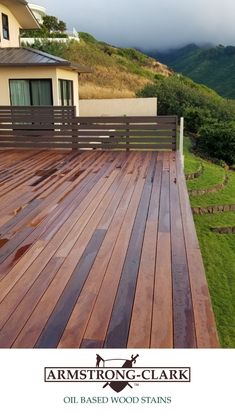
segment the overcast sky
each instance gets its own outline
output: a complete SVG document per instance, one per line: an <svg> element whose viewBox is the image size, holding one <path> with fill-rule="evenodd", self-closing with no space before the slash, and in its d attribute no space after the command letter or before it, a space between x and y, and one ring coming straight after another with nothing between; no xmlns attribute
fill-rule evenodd
<svg viewBox="0 0 235 418"><path fill-rule="evenodd" d="M48 14L56 15L67 23L69 29L75 28L79 31L89 32L99 39L116 45L138 47L149 49L161 49L180 46L190 43L221 43L225 45L235 45L235 0L229 0L33 0L33 2L45 6Z"/></svg>

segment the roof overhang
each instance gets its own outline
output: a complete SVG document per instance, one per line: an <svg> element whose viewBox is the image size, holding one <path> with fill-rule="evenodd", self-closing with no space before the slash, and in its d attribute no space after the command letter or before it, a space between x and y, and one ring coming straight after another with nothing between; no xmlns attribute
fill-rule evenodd
<svg viewBox="0 0 235 418"><path fill-rule="evenodd" d="M67 63L69 64L61 66L61 68L68 69L68 70L72 70L80 74L85 73L93 73L93 70L91 68L78 64L70 62Z"/></svg>
<svg viewBox="0 0 235 418"><path fill-rule="evenodd" d="M34 67L54 67L62 69L76 72L80 74L87 73L93 73L93 70L87 67L80 65L74 64L69 62L65 64L59 63L10 63L0 63L0 68L5 67L9 68L10 67L14 68L21 67L25 68Z"/></svg>
<svg viewBox="0 0 235 418"><path fill-rule="evenodd" d="M29 7L27 1L23 0L1 0L1 3L7 7L15 17L19 23L23 30L24 29L36 29L40 28L40 26L37 20L33 14L33 13Z"/></svg>
<svg viewBox="0 0 235 418"><path fill-rule="evenodd" d="M80 65L74 64L69 62L65 64L59 63L10 63L0 63L0 68L5 67L9 68L10 67L14 68L21 67L25 68L34 67L54 67L66 70L73 71L74 71L80 74L85 73L93 73L93 70L87 67Z"/></svg>
<svg viewBox="0 0 235 418"><path fill-rule="evenodd" d="M47 52L37 50L32 48L24 47L18 47L12 48L0 48L0 67L54 67L70 71L74 71L80 74L85 73L92 73L93 71L88 67L78 63L71 62L65 59L46 53Z"/></svg>

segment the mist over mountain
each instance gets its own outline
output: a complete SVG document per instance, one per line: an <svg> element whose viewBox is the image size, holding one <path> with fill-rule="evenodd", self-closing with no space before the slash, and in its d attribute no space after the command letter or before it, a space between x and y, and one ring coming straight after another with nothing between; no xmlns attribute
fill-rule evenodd
<svg viewBox="0 0 235 418"><path fill-rule="evenodd" d="M178 48L185 44L194 42L199 45L206 42L229 44L234 42L234 26L235 4L234 0L199 0L195 1L183 0L164 0L163 2L154 0L121 0L117 1L103 0L68 0L64 2L56 0L38 0L40 5L46 6L48 13L56 16L65 21L71 30L74 26L77 30L91 33L97 38L118 46L128 47L137 45L145 49L165 49L173 46Z"/></svg>

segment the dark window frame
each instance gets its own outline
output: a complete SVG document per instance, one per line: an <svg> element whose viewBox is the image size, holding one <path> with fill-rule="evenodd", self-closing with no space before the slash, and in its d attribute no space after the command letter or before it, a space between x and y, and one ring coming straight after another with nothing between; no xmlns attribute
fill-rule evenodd
<svg viewBox="0 0 235 418"><path fill-rule="evenodd" d="M9 24L9 20L8 15L7 15L3 13L2 14L2 29L3 39L6 40L10 40L10 35ZM5 19L5 23L4 21Z"/></svg>
<svg viewBox="0 0 235 418"><path fill-rule="evenodd" d="M30 101L30 106L33 106L32 101L33 101L32 88L32 82L35 81L49 81L50 83L51 104L52 107L54 105L53 96L53 86L52 79L50 78L16 78L12 79L9 79L9 84L10 102L12 107L12 98L10 84L11 86L11 81L28 81L29 83Z"/></svg>
<svg viewBox="0 0 235 418"><path fill-rule="evenodd" d="M73 80L63 79L59 78L58 80L59 86L59 99L61 103L59 104L62 106L74 106L74 82ZM63 93L62 82L65 82L70 84L72 88L71 89L71 97L72 103L70 104L65 104L65 100Z"/></svg>

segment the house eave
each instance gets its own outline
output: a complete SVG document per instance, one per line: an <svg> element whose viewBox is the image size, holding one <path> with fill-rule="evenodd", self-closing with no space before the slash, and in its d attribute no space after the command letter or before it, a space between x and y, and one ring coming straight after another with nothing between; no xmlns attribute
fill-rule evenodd
<svg viewBox="0 0 235 418"><path fill-rule="evenodd" d="M5 64L0 63L0 68L26 68L35 67L33 68L39 67L37 68L44 67L59 68L67 70L74 71L80 74L83 73L90 73L94 72L90 69L82 66L76 65L74 65L70 63L64 63L66 64L60 63L43 63L41 64L35 63L29 64L31 63L26 64L22 63L3 63Z"/></svg>
<svg viewBox="0 0 235 418"><path fill-rule="evenodd" d="M40 25L29 7L27 2L24 0L1 0L1 3L8 8L15 17L19 23L22 29L36 29L40 28Z"/></svg>
<svg viewBox="0 0 235 418"><path fill-rule="evenodd" d="M61 68L79 73L91 73L92 71L90 68L78 63L74 63L60 57L55 56L42 51L31 48L22 47L20 48L0 48L0 68L25 68L36 68L44 67Z"/></svg>

